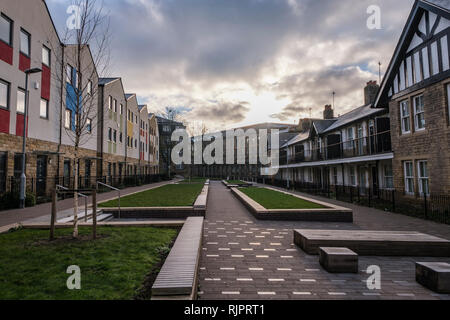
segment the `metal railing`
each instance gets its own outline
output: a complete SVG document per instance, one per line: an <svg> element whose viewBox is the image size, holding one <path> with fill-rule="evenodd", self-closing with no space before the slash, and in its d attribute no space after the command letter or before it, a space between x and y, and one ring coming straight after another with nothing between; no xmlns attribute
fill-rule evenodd
<svg viewBox="0 0 450 320"><path fill-rule="evenodd" d="M88 196L77 192L77 195L83 198L84 198L85 204L85 214L84 219L85 217L85 222L87 222L87 218L88 204ZM56 185L56 189L59 190L63 190L67 191L70 189L68 188L60 185Z"/></svg>
<svg viewBox="0 0 450 320"><path fill-rule="evenodd" d="M120 220L121 212L120 200L121 196L120 189L114 187L107 184L103 183L99 181L97 181L97 190L99 185L106 187L112 190L114 190L118 192L118 217Z"/></svg>

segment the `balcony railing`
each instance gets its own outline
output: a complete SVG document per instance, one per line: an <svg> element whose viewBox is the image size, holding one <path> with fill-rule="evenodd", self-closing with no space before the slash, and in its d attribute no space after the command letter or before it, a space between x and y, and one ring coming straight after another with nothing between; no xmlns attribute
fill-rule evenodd
<svg viewBox="0 0 450 320"><path fill-rule="evenodd" d="M372 136L359 138L347 141L337 143L325 144L320 148L315 148L310 151L302 152L298 152L289 156L282 152L280 154L280 165L298 164L304 162L311 162L327 160L350 158L386 153L392 151L390 133L390 131L386 131Z"/></svg>

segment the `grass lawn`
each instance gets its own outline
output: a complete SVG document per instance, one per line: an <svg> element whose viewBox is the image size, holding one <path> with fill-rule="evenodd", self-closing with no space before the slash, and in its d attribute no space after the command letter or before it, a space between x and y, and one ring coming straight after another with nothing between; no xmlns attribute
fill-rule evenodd
<svg viewBox="0 0 450 320"><path fill-rule="evenodd" d="M314 209L325 208L324 206L311 202L280 192L264 188L251 187L249 188L243 188L239 190L260 204L267 209Z"/></svg>
<svg viewBox="0 0 450 320"><path fill-rule="evenodd" d="M80 228L80 240L72 240L71 235L72 229L58 229L56 233L58 239L53 242L48 241L49 231L43 230L31 230L25 229L0 235L0 299L54 299L58 300L89 299L133 299L141 289L145 279L159 263L161 259L161 250L165 252L177 234L177 230L168 228L124 228L103 227L98 229L98 234L102 237L95 241L90 240L91 228ZM81 290L67 290L66 281L70 275L65 272L70 265L78 265L81 270Z"/></svg>
<svg viewBox="0 0 450 320"><path fill-rule="evenodd" d="M192 206L198 196L202 192L203 184L169 184L164 186L123 197L121 199L121 207L169 207ZM112 200L99 205L99 207L118 207L118 200Z"/></svg>
<svg viewBox="0 0 450 320"><path fill-rule="evenodd" d="M241 184L245 184L247 183L241 180L227 180L226 182L229 184L237 185Z"/></svg>

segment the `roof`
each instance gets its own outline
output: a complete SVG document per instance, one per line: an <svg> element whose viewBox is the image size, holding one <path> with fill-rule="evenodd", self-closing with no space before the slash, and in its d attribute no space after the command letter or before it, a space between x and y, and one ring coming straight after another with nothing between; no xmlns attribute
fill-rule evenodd
<svg viewBox="0 0 450 320"><path fill-rule="evenodd" d="M133 97L134 96L136 96L136 94L125 94L125 96L127 100Z"/></svg>
<svg viewBox="0 0 450 320"><path fill-rule="evenodd" d="M183 123L176 121L165 118L160 116L156 116L156 117L158 121L158 123L172 123L176 125L179 125L184 126Z"/></svg>
<svg viewBox="0 0 450 320"><path fill-rule="evenodd" d="M322 133L329 132L352 123L356 121L378 113L385 112L385 109L378 109L372 108L372 104L368 104L354 109L347 113L337 118L336 121L327 128Z"/></svg>
<svg viewBox="0 0 450 320"><path fill-rule="evenodd" d="M280 146L283 148L303 141L304 141L308 139L310 135L310 133L309 131L305 131L307 132L298 133L292 138L287 142Z"/></svg>
<svg viewBox="0 0 450 320"><path fill-rule="evenodd" d="M383 79L374 104L375 107L386 107L387 97L390 85L394 78L401 62L401 56L408 48L409 43L414 35L415 31L415 27L419 22L420 14L424 9L435 13L439 13L449 18L450 18L450 0L416 0L405 25L390 62L386 73Z"/></svg>
<svg viewBox="0 0 450 320"><path fill-rule="evenodd" d="M119 76L114 78L100 78L98 82L99 85L103 86L107 84L111 83L115 81L120 80Z"/></svg>
<svg viewBox="0 0 450 320"><path fill-rule="evenodd" d="M280 132L279 135L279 144L280 148L283 147L284 147L284 145L290 141L299 134L295 133L297 132Z"/></svg>
<svg viewBox="0 0 450 320"><path fill-rule="evenodd" d="M313 125L318 135L322 133L333 124L337 121L339 120L335 118L336 119L332 119L318 120L313 121Z"/></svg>

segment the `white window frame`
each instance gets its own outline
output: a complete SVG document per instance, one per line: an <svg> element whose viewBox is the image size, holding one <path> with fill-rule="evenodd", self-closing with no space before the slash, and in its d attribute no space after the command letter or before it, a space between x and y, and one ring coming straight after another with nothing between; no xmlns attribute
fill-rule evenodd
<svg viewBox="0 0 450 320"><path fill-rule="evenodd" d="M71 129L71 121L72 111L70 109L66 109L65 112L65 121L64 125L66 129Z"/></svg>
<svg viewBox="0 0 450 320"><path fill-rule="evenodd" d="M26 94L24 89L18 88L17 91L16 109L16 112L20 114L24 114L25 113L26 101ZM19 110L19 94L23 94L23 105Z"/></svg>
<svg viewBox="0 0 450 320"><path fill-rule="evenodd" d="M427 189L425 194L428 195L429 195L430 191L429 184L428 165L427 160L421 160L417 161L417 167L418 181L418 185L419 193L422 197L424 195L423 184L425 181L426 183L426 189ZM425 164L426 172L426 176L422 176L421 167L420 169L421 164Z"/></svg>
<svg viewBox="0 0 450 320"><path fill-rule="evenodd" d="M414 174L414 165L412 161L405 161L403 164L405 189L405 193L411 195L413 195L415 191L414 188L414 183L415 179ZM411 175L408 175L407 172L407 167L410 166L411 170ZM412 190L410 190L408 186L409 186L408 181L411 180L412 182Z"/></svg>
<svg viewBox="0 0 450 320"><path fill-rule="evenodd" d="M108 109L112 110L113 100L112 96L109 96L108 99Z"/></svg>
<svg viewBox="0 0 450 320"><path fill-rule="evenodd" d="M349 127L351 128L347 128L346 132L347 138L347 149L353 149L354 139L355 139L354 132L354 127Z"/></svg>
<svg viewBox="0 0 450 320"><path fill-rule="evenodd" d="M419 95L414 97L413 96L414 115L414 123L415 131L421 131L425 130L426 126L425 115L424 108L423 95ZM417 110L417 101L419 98L422 102L422 109L419 113ZM418 116L421 115L423 116L423 127L419 128L419 125Z"/></svg>
<svg viewBox="0 0 450 320"><path fill-rule="evenodd" d="M383 170L383 178L384 188L387 189L392 189L394 188L393 183L393 170L392 165L384 165ZM387 174L387 168L390 168L390 175Z"/></svg>
<svg viewBox="0 0 450 320"><path fill-rule="evenodd" d="M402 134L407 134L411 133L410 113L409 104L409 100L404 100L399 103L400 108L400 111L401 127ZM406 122L408 125L408 130L406 130L405 125ZM406 103L406 109L403 108ZM407 114L404 113L404 110L407 111Z"/></svg>
<svg viewBox="0 0 450 320"><path fill-rule="evenodd" d="M349 181L351 185L351 186L355 186L357 185L356 176L356 170L355 166L350 166L349 169Z"/></svg>
<svg viewBox="0 0 450 320"><path fill-rule="evenodd" d="M47 47L44 45L43 44L42 51L42 64L50 68L51 64L51 50Z"/></svg>
<svg viewBox="0 0 450 320"><path fill-rule="evenodd" d="M74 84L72 83L73 81L73 67L69 64L67 64L66 69L66 82L70 84Z"/></svg>
<svg viewBox="0 0 450 320"><path fill-rule="evenodd" d="M40 103L40 110L39 114L41 119L49 119L49 101L45 99L41 98ZM43 108L43 103L45 103L45 114L43 114Z"/></svg>

